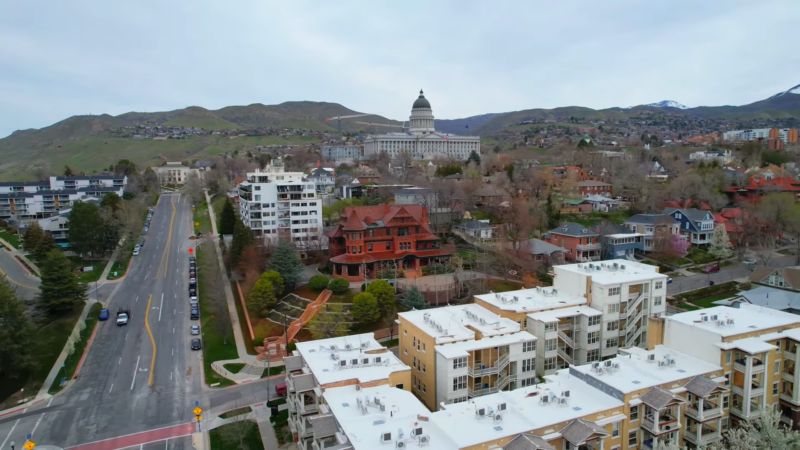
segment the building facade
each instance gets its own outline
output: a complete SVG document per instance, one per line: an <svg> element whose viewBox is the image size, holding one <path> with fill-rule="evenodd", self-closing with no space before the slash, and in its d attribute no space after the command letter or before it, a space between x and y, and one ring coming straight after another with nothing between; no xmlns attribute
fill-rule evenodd
<svg viewBox="0 0 800 450"><path fill-rule="evenodd" d="M624 226L633 232L637 233L642 235L642 248L644 252L649 252L654 251L656 244L655 240L658 236L679 235L680 226L680 222L669 215L663 214L638 214L625 221Z"/></svg>
<svg viewBox="0 0 800 450"><path fill-rule="evenodd" d="M307 180L302 172L285 172L281 159L276 159L262 170L246 174L248 180L238 185L240 218L252 230L254 235L274 243L281 239L290 240L298 249L311 250L328 248L322 228L322 205L314 182Z"/></svg>
<svg viewBox="0 0 800 450"><path fill-rule="evenodd" d="M6 182L0 183L0 220L12 220L25 222L54 216L64 209L69 209L75 201L93 197L101 198L105 194L113 192L122 197L127 186L127 177L123 175L92 175L88 176L52 176L47 181L33 182Z"/></svg>
<svg viewBox="0 0 800 450"><path fill-rule="evenodd" d="M724 132L722 136L724 141L731 142L753 141L760 140L766 141L769 139L776 139L781 141L785 144L794 144L798 142L798 130L794 128L764 128L760 129L755 129L735 130Z"/></svg>
<svg viewBox="0 0 800 450"><path fill-rule="evenodd" d="M322 194L329 193L333 193L335 186L335 181L336 175L334 169L318 167L310 172L308 176L308 181L313 181L316 187L317 193Z"/></svg>
<svg viewBox="0 0 800 450"><path fill-rule="evenodd" d="M714 228L715 220L713 214L709 211L701 210L692 208L682 209L665 208L663 214L668 215L680 223L679 232L687 238L692 245L706 245L710 243Z"/></svg>
<svg viewBox="0 0 800 450"><path fill-rule="evenodd" d="M428 209L418 205L395 205L386 204L375 206L346 207L338 225L327 234L334 277L346 278L351 281L362 281L366 278L374 279L387 270L397 270L419 274L422 267L431 264L444 263L449 259L451 252L442 248L439 239L430 232L428 220Z"/></svg>
<svg viewBox="0 0 800 450"><path fill-rule="evenodd" d="M168 162L164 165L151 168L156 174L161 184L174 185L184 185L189 174L195 174L199 179L202 175L202 171L197 168L192 168L184 165L180 162Z"/></svg>
<svg viewBox="0 0 800 450"><path fill-rule="evenodd" d="M550 231L544 235L544 240L549 243L555 245L564 249L566 258L573 261L583 262L594 261L601 259L601 245L598 239L599 235L581 224L568 222Z"/></svg>
<svg viewBox="0 0 800 450"><path fill-rule="evenodd" d="M363 153L363 149L361 146L351 145L331 145L327 146L323 146L321 150L322 155L325 160L336 161L347 161L360 159Z"/></svg>
<svg viewBox="0 0 800 450"><path fill-rule="evenodd" d="M480 156L480 136L460 136L436 131L430 102L426 98L421 90L420 94L412 107L408 132L389 133L384 135L368 135L364 141L364 155L368 157L385 152L391 157L397 157L404 153L411 155L412 159L423 160L429 160L439 157L466 160L473 151Z"/></svg>

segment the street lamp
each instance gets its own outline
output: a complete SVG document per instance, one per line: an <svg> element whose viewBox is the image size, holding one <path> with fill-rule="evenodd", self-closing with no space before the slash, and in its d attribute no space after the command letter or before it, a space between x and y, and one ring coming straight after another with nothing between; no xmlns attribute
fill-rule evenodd
<svg viewBox="0 0 800 450"><path fill-rule="evenodd" d="M15 442L13 441L10 442L11 450L14 450L15 444Z"/></svg>

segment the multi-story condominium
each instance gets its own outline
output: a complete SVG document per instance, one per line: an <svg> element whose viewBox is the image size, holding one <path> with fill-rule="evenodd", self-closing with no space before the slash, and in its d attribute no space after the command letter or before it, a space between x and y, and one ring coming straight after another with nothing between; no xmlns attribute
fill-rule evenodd
<svg viewBox="0 0 800 450"><path fill-rule="evenodd" d="M333 276L347 279L351 281L363 281L367 278L375 279L383 272L388 269L419 273L422 267L431 264L444 263L449 259L451 252L441 248L439 238L430 231L428 217L428 209L419 205L392 205L388 204L374 206L346 207L336 228L327 234L329 239L330 261L333 267Z"/></svg>
<svg viewBox="0 0 800 450"><path fill-rule="evenodd" d="M724 141L734 142L762 140L775 139L781 140L785 144L798 143L798 130L787 128L782 129L774 128L763 128L757 129L735 130L724 132L722 136Z"/></svg>
<svg viewBox="0 0 800 450"><path fill-rule="evenodd" d="M471 304L398 313L399 355L401 360L412 367L412 390L431 410L441 403L456 403L503 390L534 384L536 379L536 337L522 330L518 323L495 314L480 306Z"/></svg>
<svg viewBox="0 0 800 450"><path fill-rule="evenodd" d="M665 235L680 235L680 222L669 215L663 214L638 214L625 221L624 226L632 231L643 235L643 252L649 252L654 251L656 244L655 239L657 233Z"/></svg>
<svg viewBox="0 0 800 450"><path fill-rule="evenodd" d="M665 208L662 214L669 215L680 223L679 232L687 238L691 244L698 245L705 245L710 243L714 228L715 221L713 214L709 211L691 208L683 209Z"/></svg>
<svg viewBox="0 0 800 450"><path fill-rule="evenodd" d="M570 307L534 313L527 316L527 329L533 335L541 338L536 352L537 360L536 372L547 375L573 365L601 360L601 348L604 347L601 341L602 312L587 306L580 307ZM618 348L618 342L610 342L615 347L608 347L609 352Z"/></svg>
<svg viewBox="0 0 800 450"><path fill-rule="evenodd" d="M321 150L323 158L326 160L338 161L347 160L354 160L358 159L363 155L362 146L352 145L332 145L328 146L323 146Z"/></svg>
<svg viewBox="0 0 800 450"><path fill-rule="evenodd" d="M28 221L50 217L57 214L64 209L69 209L73 202L91 197L101 198L106 194L112 192L122 196L127 186L127 177L123 175L92 175L88 176L52 176L47 181L31 182L6 182L0 183L0 219L7 220Z"/></svg>
<svg viewBox="0 0 800 450"><path fill-rule="evenodd" d="M297 348L292 355L284 358L286 370L287 402L289 409L288 423L300 450L320 450L324 448L350 448L335 446L347 443L347 438L332 418L330 405L325 402L323 395L328 389L345 386L360 390L368 387L385 386L394 390L409 390L411 369L375 340L372 333L297 343Z"/></svg>
<svg viewBox="0 0 800 450"><path fill-rule="evenodd" d="M800 340L800 318L794 314L739 302L735 307L722 306L677 314L660 320L653 320L655 326L663 326L663 334L652 333L651 344L658 343L662 337L664 345L675 348L711 363L720 365L724 372L724 385L730 388L729 402L731 417L734 422L758 417L765 409L781 410L786 423L791 423L797 429L800 418L800 372L794 369L798 360L797 345Z"/></svg>
<svg viewBox="0 0 800 450"><path fill-rule="evenodd" d="M248 180L238 185L240 215L243 222L253 231L254 235L275 243L280 238L291 242L300 249L325 249L326 244L322 230L322 204L317 193L314 182L306 180L303 172L285 172L281 159L276 159L262 170L246 174Z"/></svg>

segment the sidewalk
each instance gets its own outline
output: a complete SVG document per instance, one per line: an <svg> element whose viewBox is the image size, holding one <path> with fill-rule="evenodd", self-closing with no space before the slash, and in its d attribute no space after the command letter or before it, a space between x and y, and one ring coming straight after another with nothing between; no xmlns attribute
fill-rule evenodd
<svg viewBox="0 0 800 450"><path fill-rule="evenodd" d="M31 267L36 273L41 273L40 269L31 261L17 249L10 244L6 241L0 237L0 244L4 245L8 250L12 257L18 257ZM29 269L25 268L26 272Z"/></svg>

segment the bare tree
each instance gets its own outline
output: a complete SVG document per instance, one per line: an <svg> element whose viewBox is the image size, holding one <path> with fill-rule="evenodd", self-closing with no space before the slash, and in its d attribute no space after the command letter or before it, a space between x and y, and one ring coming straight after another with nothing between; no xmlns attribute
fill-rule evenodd
<svg viewBox="0 0 800 450"><path fill-rule="evenodd" d="M207 306L214 318L212 324L215 328L223 337L223 343L227 345L227 338L231 330L231 320L228 309L227 298L222 275L219 269L219 265L215 256L208 256L199 261L200 269L203 273L203 290L199 292L202 297L202 301L207 302Z"/></svg>
<svg viewBox="0 0 800 450"><path fill-rule="evenodd" d="M187 176L185 180L184 189L186 193L195 205L199 203L204 197L203 190L203 185L199 177L196 172L190 172Z"/></svg>
<svg viewBox="0 0 800 450"><path fill-rule="evenodd" d="M257 425L256 422L248 418L246 414L239 414L229 418L228 423L218 428L222 441L226 444L226 448L233 448L239 450L251 450L247 444L247 437Z"/></svg>

